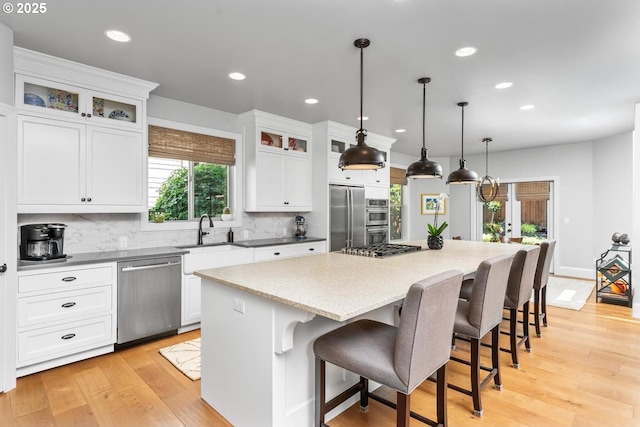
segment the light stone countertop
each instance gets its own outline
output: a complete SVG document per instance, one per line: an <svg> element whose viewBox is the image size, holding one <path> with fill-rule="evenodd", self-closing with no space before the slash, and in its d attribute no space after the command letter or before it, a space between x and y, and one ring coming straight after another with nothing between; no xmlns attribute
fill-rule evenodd
<svg viewBox="0 0 640 427"><path fill-rule="evenodd" d="M428 250L426 240L403 243L422 246L424 250L380 258L370 258L336 252L235 266L195 271L197 276L251 293L337 321L344 321L404 298L411 284L422 279L447 270L456 269L466 274L474 272L481 261L498 255L515 253L523 245L515 244L489 243L454 240L446 240L442 250Z"/></svg>

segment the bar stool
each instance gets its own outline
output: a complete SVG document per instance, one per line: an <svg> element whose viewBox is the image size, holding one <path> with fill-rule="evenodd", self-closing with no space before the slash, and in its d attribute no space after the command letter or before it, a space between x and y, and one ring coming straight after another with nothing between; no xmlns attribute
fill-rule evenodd
<svg viewBox="0 0 640 427"><path fill-rule="evenodd" d="M551 261L554 253L556 242L555 240L545 240L540 245L540 254L534 280L534 324L537 336L541 337L540 321L547 327L546 296L547 286Z"/></svg>
<svg viewBox="0 0 640 427"><path fill-rule="evenodd" d="M513 367L519 368L518 353L518 348L524 344L527 351L531 351L529 335L529 303L533 289L534 279L540 253L540 246L528 246L518 251L514 256L513 262L510 271L506 293L504 301L504 308L509 310L509 332L501 332L510 336L510 348L501 348L501 350L511 353ZM523 332L522 336L517 336L518 312L522 307L522 318Z"/></svg>
<svg viewBox="0 0 640 427"><path fill-rule="evenodd" d="M404 307L398 327L370 320L359 320L341 327L317 338L313 345L315 356L315 414L314 427L324 427L325 415L353 395L360 393L360 408L367 411L369 397L396 408L397 427L408 427L410 417L435 426L434 421L410 411L410 395L422 382L437 371L437 423L443 426L447 425L446 400L446 365L451 354L450 342L462 276L460 271L453 270L419 281L411 286L404 301ZM350 388L329 401L325 402L325 377L326 361L360 375L360 381ZM395 389L397 393L397 405L367 391L369 379Z"/></svg>
<svg viewBox="0 0 640 427"><path fill-rule="evenodd" d="M471 391L449 383L450 388L468 395L473 398L474 415L482 416L483 411L481 401L480 392L493 378L496 389L501 389L502 384L500 376L499 355L499 326L502 320L503 306L509 273L513 257L509 255L502 255L485 260L480 264L474 278L469 300L459 299L455 322L453 339L462 338L470 342L470 362L451 355L451 360L470 366L471 380ZM491 331L492 367L487 367L480 365L480 340ZM490 372L484 379L480 382L480 369Z"/></svg>

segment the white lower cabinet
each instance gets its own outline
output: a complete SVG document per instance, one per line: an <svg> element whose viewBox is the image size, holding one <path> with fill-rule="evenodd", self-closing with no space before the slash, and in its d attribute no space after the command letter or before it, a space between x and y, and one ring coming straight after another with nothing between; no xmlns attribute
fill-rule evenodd
<svg viewBox="0 0 640 427"><path fill-rule="evenodd" d="M318 242L300 243L280 245L256 248L254 258L255 262L265 261L300 256L310 255L318 253L326 253L326 241L320 241Z"/></svg>
<svg viewBox="0 0 640 427"><path fill-rule="evenodd" d="M116 312L117 272L115 263L106 263L71 267L61 267L18 272L18 284L17 375L21 376L113 351L116 335Z"/></svg>

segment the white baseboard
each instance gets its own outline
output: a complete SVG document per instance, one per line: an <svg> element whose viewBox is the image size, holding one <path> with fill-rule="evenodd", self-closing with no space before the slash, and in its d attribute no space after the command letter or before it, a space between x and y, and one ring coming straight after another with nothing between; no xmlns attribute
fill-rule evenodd
<svg viewBox="0 0 640 427"><path fill-rule="evenodd" d="M589 269L569 267L558 267L554 273L555 275L560 276L564 276L585 279L591 279L595 280L596 275L595 272L595 265L593 269Z"/></svg>

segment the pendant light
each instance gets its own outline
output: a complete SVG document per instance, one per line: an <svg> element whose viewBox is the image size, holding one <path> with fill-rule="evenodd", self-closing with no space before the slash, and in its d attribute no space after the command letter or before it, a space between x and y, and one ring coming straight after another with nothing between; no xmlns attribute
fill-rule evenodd
<svg viewBox="0 0 640 427"><path fill-rule="evenodd" d="M488 143L492 142L492 138L484 138L483 141L486 146L486 163L485 176L481 178L478 184L477 189L477 194L479 199L484 202L489 202L495 200L498 194L499 188L499 179L489 176L488 171ZM488 186L488 192L486 195L484 186Z"/></svg>
<svg viewBox="0 0 640 427"><path fill-rule="evenodd" d="M353 44L360 49L360 128L356 133L357 145L351 147L344 151L340 157L338 167L343 170L376 170L384 167L385 161L383 153L372 147L366 145L365 140L367 133L362 124L363 120L363 49L370 45L369 39L357 39Z"/></svg>
<svg viewBox="0 0 640 427"><path fill-rule="evenodd" d="M425 135L426 131L425 128L426 92L426 84L432 80L428 77L423 77L418 80L419 83L423 85L423 131L422 140L421 159L409 165L406 171L406 178L442 178L443 173L441 165L434 161L428 160L428 151L425 145Z"/></svg>
<svg viewBox="0 0 640 427"><path fill-rule="evenodd" d="M476 172L472 170L467 169L466 165L466 161L464 158L464 107L468 105L468 102L461 102L457 104L460 108L461 106L462 114L461 152L461 157L459 161L460 168L455 171L450 173L448 177L447 184L478 184L478 176Z"/></svg>

